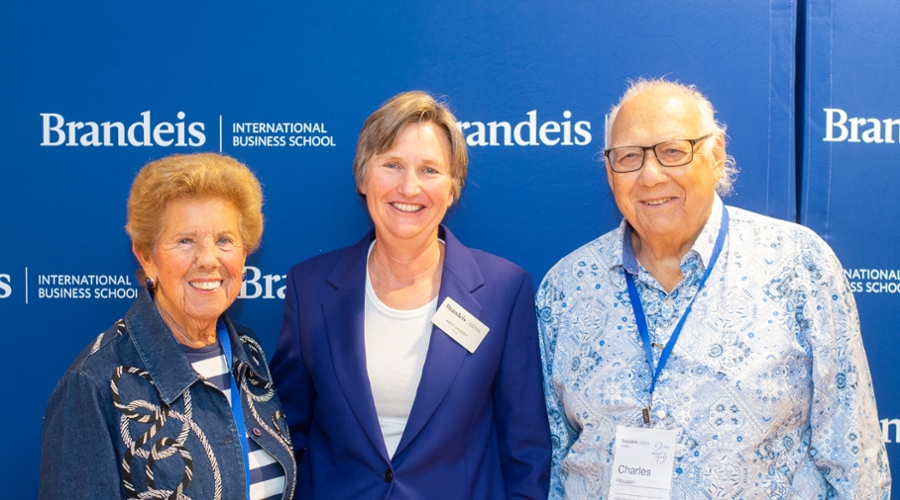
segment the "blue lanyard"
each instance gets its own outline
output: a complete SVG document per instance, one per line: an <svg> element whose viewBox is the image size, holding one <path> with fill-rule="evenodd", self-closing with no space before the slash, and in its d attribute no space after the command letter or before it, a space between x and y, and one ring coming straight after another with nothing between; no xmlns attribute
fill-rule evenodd
<svg viewBox="0 0 900 500"><path fill-rule="evenodd" d="M709 263L701 280L694 296L683 313L670 338L660 354L659 364L654 368L651 342L645 316L639 295L635 285L633 276L626 270L625 275L629 294L636 320L637 325L647 358L650 370L653 374L649 390L651 401L655 385L679 337L686 319L691 311L693 303L700 294L700 292L713 269L723 248L729 222L728 211L723 204L721 224ZM644 423L649 423L649 405L644 414Z"/></svg>
<svg viewBox="0 0 900 500"><path fill-rule="evenodd" d="M247 498L250 499L250 474L247 436L242 407L241 397L239 392L234 374L230 337L223 320L219 319L217 325L217 333L219 338L229 371L229 376L231 388L231 407L236 426L237 431L243 454L242 453L246 477Z"/></svg>

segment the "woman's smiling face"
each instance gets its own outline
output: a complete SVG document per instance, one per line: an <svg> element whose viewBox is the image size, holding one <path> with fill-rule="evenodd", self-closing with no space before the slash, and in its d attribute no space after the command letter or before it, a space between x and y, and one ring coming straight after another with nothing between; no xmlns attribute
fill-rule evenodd
<svg viewBox="0 0 900 500"><path fill-rule="evenodd" d="M239 212L233 203L220 198L181 198L170 201L162 212L162 229L151 254L138 257L146 274L155 281L154 299L161 315L169 326L188 332L206 331L215 327L216 320L233 302L240 293L246 255L239 228Z"/></svg>
<svg viewBox="0 0 900 500"><path fill-rule="evenodd" d="M381 154L375 154L369 160L364 182L359 191L365 196L368 209L376 229L377 239L387 238L397 241L410 240L426 241L431 237L436 238L438 226L453 202L453 187L450 171L450 143L444 131L432 122L413 122L406 125L399 134L391 149Z"/></svg>

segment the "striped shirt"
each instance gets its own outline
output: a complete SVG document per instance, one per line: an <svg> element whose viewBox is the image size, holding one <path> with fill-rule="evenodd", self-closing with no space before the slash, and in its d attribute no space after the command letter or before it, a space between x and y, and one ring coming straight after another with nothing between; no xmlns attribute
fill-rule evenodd
<svg viewBox="0 0 900 500"><path fill-rule="evenodd" d="M247 438L250 472L250 500L276 500L281 498L284 491L284 473L282 468L275 459L252 440ZM193 349L180 345L188 361L198 374L221 391L231 405L231 391L230 374L221 345L218 343L198 349Z"/></svg>

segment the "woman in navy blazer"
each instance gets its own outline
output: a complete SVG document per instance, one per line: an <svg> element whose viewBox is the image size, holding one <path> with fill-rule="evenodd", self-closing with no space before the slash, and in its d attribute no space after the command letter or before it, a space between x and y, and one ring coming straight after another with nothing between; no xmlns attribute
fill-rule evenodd
<svg viewBox="0 0 900 500"><path fill-rule="evenodd" d="M281 338L270 368L284 406L298 460L298 497L305 499L547 499L551 445L543 394L531 275L502 258L463 246L441 222L449 206L458 198L465 180L467 159L464 139L452 114L425 92L407 92L388 101L366 121L359 138L354 168L359 193L364 197L375 228L354 246L319 255L296 266L289 273ZM446 298L452 299L454 311L470 322L473 316L489 329L479 345L465 347L429 320Z"/></svg>

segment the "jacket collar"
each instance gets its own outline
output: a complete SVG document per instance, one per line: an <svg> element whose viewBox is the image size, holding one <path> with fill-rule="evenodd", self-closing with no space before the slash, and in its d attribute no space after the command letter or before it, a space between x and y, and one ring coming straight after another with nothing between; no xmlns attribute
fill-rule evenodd
<svg viewBox="0 0 900 500"><path fill-rule="evenodd" d="M389 460L378 420L366 367L365 340L365 278L368 247L376 236L373 229L363 239L348 249L325 279L335 290L322 304L327 334L338 380L348 402L361 426L385 459ZM420 432L445 396L469 352L436 327L433 328L421 380L405 430L395 454L399 455ZM438 304L449 296L476 317L481 316L482 306L471 293L484 285L484 278L470 250L461 244L445 226L440 225L438 237L445 241L445 253Z"/></svg>
<svg viewBox="0 0 900 500"><path fill-rule="evenodd" d="M445 242L445 255L443 272L450 272L462 286L471 292L484 285L484 278L471 252L452 233L447 227L441 224L438 231L438 238ZM326 278L327 282L337 289L350 284L359 285L352 280L360 278L355 274L365 271L369 248L375 237L375 232L373 228L358 242L347 250ZM442 290L444 277L442 272ZM364 286L365 275L362 276Z"/></svg>
<svg viewBox="0 0 900 500"><path fill-rule="evenodd" d="M161 399L167 404L172 404L194 383L201 379L187 360L171 332L160 316L149 292L142 288L137 298L124 318L127 331L137 351L143 362L144 368L150 375L160 394ZM245 367L264 383L269 383L269 375L261 361L262 352L255 354L244 344L234 323L223 314L223 319L227 328L233 351L233 366Z"/></svg>
<svg viewBox="0 0 900 500"><path fill-rule="evenodd" d="M422 376L408 421L395 455L399 455L417 436L437 409L447 394L464 362L471 354L462 346L437 327L433 326L428 350ZM438 308L447 296L452 298L469 313L478 318L482 317L483 307L472 293L484 285L484 278L480 268L471 251L460 243L445 226L440 226L439 235L446 243L444 265L438 299Z"/></svg>

